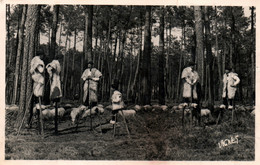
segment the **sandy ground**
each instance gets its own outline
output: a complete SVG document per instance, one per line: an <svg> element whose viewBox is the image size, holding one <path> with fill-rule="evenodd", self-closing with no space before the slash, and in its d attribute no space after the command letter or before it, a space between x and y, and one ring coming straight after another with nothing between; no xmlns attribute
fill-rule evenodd
<svg viewBox="0 0 260 165"><path fill-rule="evenodd" d="M244 160L249 161L255 159L255 121L254 116L251 116L249 112L238 112L238 118L231 124L231 111L226 111L220 124L210 123L208 119L203 117L202 126L182 127L181 120L182 114L180 110L174 111L171 110L165 111L158 110L154 111L138 111L135 118L128 118L127 121L130 132L130 137L128 137L122 118L118 118L116 137L113 137L113 132L112 125L108 124L111 117L110 111L106 110L100 119L96 115L93 119L94 132L90 130L90 118L80 123L77 132L75 127L70 125L71 121L69 115L66 115L59 124L59 135L54 135L54 126L53 121L45 121L44 137L38 134L36 119L31 129L22 129L19 136L16 136L17 132L15 131L13 126L15 117L15 112L6 111L6 128L5 133L6 137L5 144L5 159L11 159L18 160L22 159L29 160ZM221 141L225 141L226 145L220 148ZM212 118L217 118L217 112L214 112ZM100 121L102 125L102 133L99 125Z"/></svg>

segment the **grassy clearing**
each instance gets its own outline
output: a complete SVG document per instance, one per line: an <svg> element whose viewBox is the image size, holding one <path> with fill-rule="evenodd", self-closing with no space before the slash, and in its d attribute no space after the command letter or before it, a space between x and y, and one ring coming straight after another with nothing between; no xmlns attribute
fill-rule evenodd
<svg viewBox="0 0 260 165"><path fill-rule="evenodd" d="M76 133L74 128L69 126L69 119L63 120L59 125L60 136L54 136L54 125L50 122L46 123L45 136L43 139L37 133L37 126L35 122L32 129L23 129L20 136L16 138L16 132L13 131L13 120L7 120L9 121L6 125L5 159L46 160L228 160L243 160L250 161L255 159L255 131L254 118L247 113L238 113L238 119L231 125L231 112L226 111L219 125L206 125L183 129L181 123L181 111L171 112L156 111L152 112L138 112L136 116L138 120L132 118L128 119L128 124L131 134L131 138L127 138L127 134L123 123L119 124L117 135L114 139L111 129L104 130L102 135L98 132L91 132L89 129L89 119L84 123L80 124L79 130ZM238 137L238 144L231 144L225 147L219 148L218 143L222 140L229 139L236 136ZM101 121L103 124L108 122L110 118L110 112L105 112ZM95 117L93 126L98 126L99 122Z"/></svg>

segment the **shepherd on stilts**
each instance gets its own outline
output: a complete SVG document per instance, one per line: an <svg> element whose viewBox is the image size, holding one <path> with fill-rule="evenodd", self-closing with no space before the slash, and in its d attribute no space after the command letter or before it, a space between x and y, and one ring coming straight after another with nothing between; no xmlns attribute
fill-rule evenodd
<svg viewBox="0 0 260 165"><path fill-rule="evenodd" d="M31 64L30 73L32 74L33 84L33 102L37 103L36 104L36 108L38 119L39 132L40 134L44 134L43 127L42 115L41 108L41 97L43 96L44 90L44 86L45 82L44 77L44 71L45 65L41 58L43 58L43 52L37 52L37 56L36 56L32 59ZM32 122L31 122L33 114L32 109L31 107L31 110L27 125L25 126L30 127L31 127Z"/></svg>
<svg viewBox="0 0 260 165"><path fill-rule="evenodd" d="M81 78L84 82L83 91L84 89L83 99L83 103L84 105L89 107L90 111L92 109L92 107L96 106L98 101L98 83L102 75L102 73L97 69L93 67L93 62L91 61L88 62L88 67L83 73L81 77ZM92 131L92 119L91 115L92 113L90 112L90 125Z"/></svg>
<svg viewBox="0 0 260 165"><path fill-rule="evenodd" d="M50 98L55 104L55 134L58 134L58 105L57 105L60 100L60 99L62 96L61 84L60 77L61 68L60 64L58 60L54 60L46 66L48 74L49 74L50 80Z"/></svg>

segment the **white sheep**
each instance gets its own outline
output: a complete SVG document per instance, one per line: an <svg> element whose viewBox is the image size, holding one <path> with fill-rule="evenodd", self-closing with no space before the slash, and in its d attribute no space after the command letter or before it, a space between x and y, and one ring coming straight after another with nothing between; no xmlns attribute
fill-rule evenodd
<svg viewBox="0 0 260 165"><path fill-rule="evenodd" d="M198 105L199 104L193 103L192 102L191 107L196 108Z"/></svg>
<svg viewBox="0 0 260 165"><path fill-rule="evenodd" d="M77 118L78 121L79 115L80 117L82 113L86 110L87 110L87 107L83 105L81 105L77 108L72 108L70 115L71 116L72 124L74 125Z"/></svg>
<svg viewBox="0 0 260 165"><path fill-rule="evenodd" d="M52 106L49 105L41 105L41 109L43 112L43 110L48 108ZM37 106L36 108L36 105L33 109L33 114L36 115Z"/></svg>
<svg viewBox="0 0 260 165"><path fill-rule="evenodd" d="M162 105L161 108L163 111L167 111L168 110L168 106L164 105Z"/></svg>
<svg viewBox="0 0 260 165"><path fill-rule="evenodd" d="M139 105L135 105L134 108L136 111L139 111L143 108Z"/></svg>
<svg viewBox="0 0 260 165"><path fill-rule="evenodd" d="M172 110L174 110L174 111L179 109L178 106L174 106L173 105Z"/></svg>
<svg viewBox="0 0 260 165"><path fill-rule="evenodd" d="M183 109L183 108L188 106L188 104L186 103L182 103L178 105L178 109L181 109L179 110Z"/></svg>
<svg viewBox="0 0 260 165"><path fill-rule="evenodd" d="M152 111L156 111L155 110L157 111L162 110L161 106L157 104L158 105L152 105ZM148 106L147 105L147 107L148 107Z"/></svg>
<svg viewBox="0 0 260 165"><path fill-rule="evenodd" d="M125 117L135 117L136 113L136 111L132 109L128 110L123 110L118 112L118 115L119 113L122 117L122 112Z"/></svg>
<svg viewBox="0 0 260 165"><path fill-rule="evenodd" d="M214 120L212 116L211 111L208 109L201 109L201 117L206 117L210 120Z"/></svg>
<svg viewBox="0 0 260 165"><path fill-rule="evenodd" d="M51 109L50 111L50 109L46 109L42 111L42 115L43 119L47 119L46 120L50 119L54 119L55 117L55 108ZM59 108L58 109L58 117L61 118L64 116L65 110L65 109L61 107Z"/></svg>
<svg viewBox="0 0 260 165"><path fill-rule="evenodd" d="M201 109L201 117L206 116L211 116L211 111L208 109Z"/></svg>
<svg viewBox="0 0 260 165"><path fill-rule="evenodd" d="M143 106L144 110L148 111L152 110L153 107L150 105L145 105Z"/></svg>
<svg viewBox="0 0 260 165"><path fill-rule="evenodd" d="M98 111L100 114L104 113L104 109L102 104L102 106L98 105L99 106L94 106L91 110L91 114L93 115L97 113ZM82 118L84 118L88 116L90 116L90 109L88 109L84 111L82 115Z"/></svg>

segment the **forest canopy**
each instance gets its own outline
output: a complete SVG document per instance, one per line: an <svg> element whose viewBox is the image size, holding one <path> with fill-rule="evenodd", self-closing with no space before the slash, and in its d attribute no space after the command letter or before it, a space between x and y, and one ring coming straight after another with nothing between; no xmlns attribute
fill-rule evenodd
<svg viewBox="0 0 260 165"><path fill-rule="evenodd" d="M222 78L226 66L232 67L241 79L237 92L236 100L242 103L253 103L255 98L255 7L229 6L124 6L72 5L12 5L6 4L6 104L18 104L25 107L28 95L32 92L30 75L28 71L31 59L35 56L37 51L43 51L45 64L54 59L58 59L62 67L61 80L64 99L79 99L75 96L82 96L82 86L80 82L80 77L86 67L87 61L93 61L96 68L102 72L103 76L99 85L99 101L108 102L111 92L110 87L115 79L119 80L119 90L123 93L125 100L130 103L149 104L153 101L157 101L161 104L168 102L181 102L182 83L180 75L183 69L191 61L196 62L202 88L202 101L211 104L221 100L222 88ZM250 15L245 16L244 9L250 10Z"/></svg>

